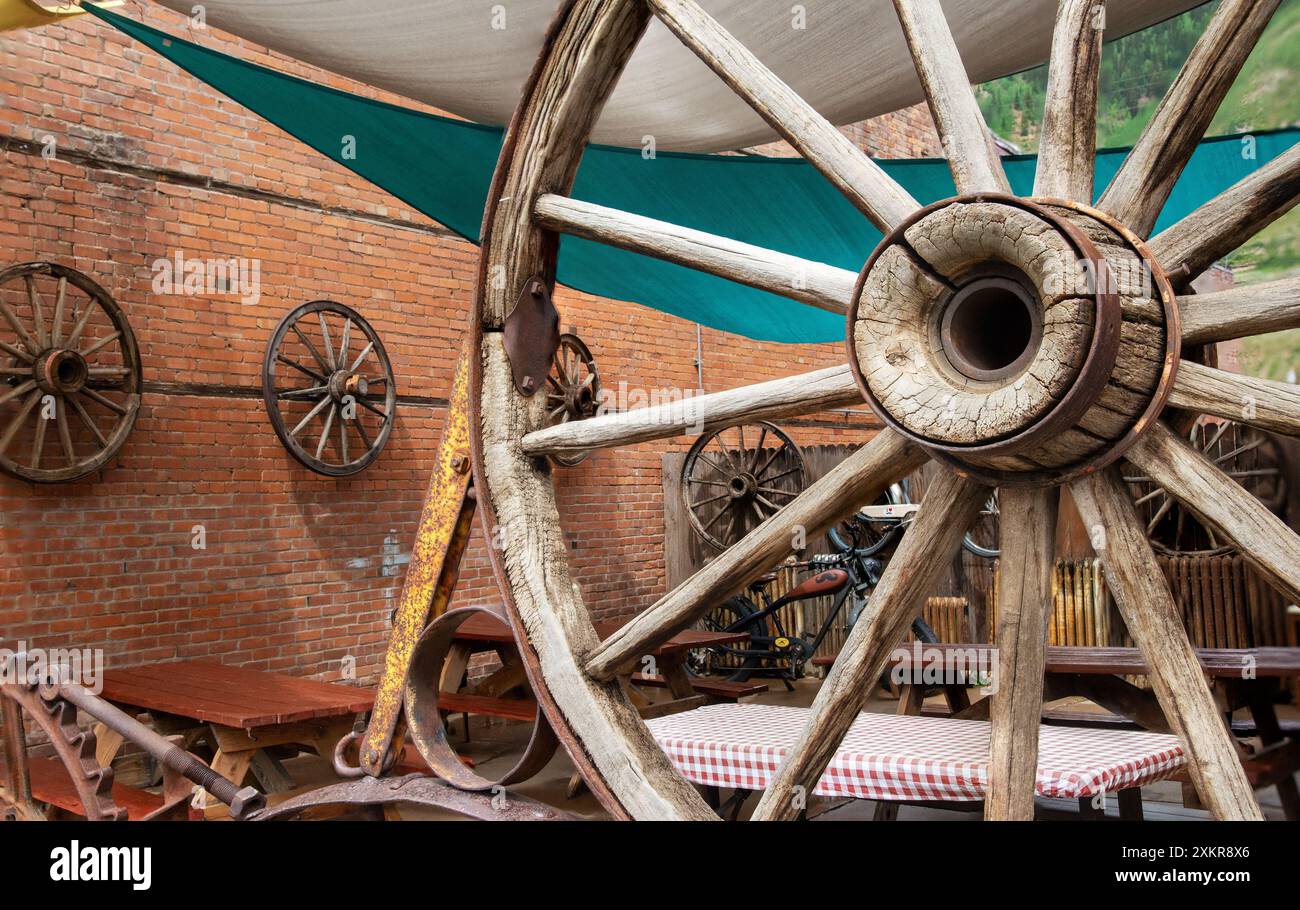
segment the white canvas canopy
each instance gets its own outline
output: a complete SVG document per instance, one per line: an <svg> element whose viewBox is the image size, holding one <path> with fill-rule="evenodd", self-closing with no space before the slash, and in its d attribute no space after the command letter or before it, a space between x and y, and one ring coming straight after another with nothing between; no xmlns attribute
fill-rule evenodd
<svg viewBox="0 0 1300 910"><path fill-rule="evenodd" d="M303 61L481 123L507 123L560 0L204 0L206 23ZM701 5L827 118L838 124L852 123L924 100L890 0L701 0ZM659 22L653 21L596 127L594 142L636 147L651 135L659 148L686 151L717 151L757 145L775 138L774 133ZM1043 63L1048 57L1056 0L944 0L943 5L972 82L980 82ZM1195 6L1204 0L1110 0L1105 9L1107 38L1122 36ZM164 5L190 16L194 0L159 0Z"/></svg>

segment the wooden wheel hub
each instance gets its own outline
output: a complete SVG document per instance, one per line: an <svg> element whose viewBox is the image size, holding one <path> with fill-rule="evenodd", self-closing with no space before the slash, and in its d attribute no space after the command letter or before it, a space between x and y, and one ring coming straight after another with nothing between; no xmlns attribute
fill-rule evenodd
<svg viewBox="0 0 1300 910"><path fill-rule="evenodd" d="M1171 380L1178 333L1168 331L1173 293L1137 238L1098 212L1072 203L981 194L958 197L922 209L885 237L860 274L850 311L848 340L852 367L865 396L886 422L943 457L999 481L1046 478L1058 483L1066 474L1112 461L1136 435Z"/></svg>
<svg viewBox="0 0 1300 910"><path fill-rule="evenodd" d="M337 401L341 401L349 395L355 398L367 395L369 391L369 383L363 375L351 373L347 371L337 371L330 377L329 386L331 396Z"/></svg>
<svg viewBox="0 0 1300 910"><path fill-rule="evenodd" d="M77 351L62 349L51 349L38 357L34 366L34 377L39 387L46 393L68 395L79 391L85 386L89 376L89 368L85 358Z"/></svg>

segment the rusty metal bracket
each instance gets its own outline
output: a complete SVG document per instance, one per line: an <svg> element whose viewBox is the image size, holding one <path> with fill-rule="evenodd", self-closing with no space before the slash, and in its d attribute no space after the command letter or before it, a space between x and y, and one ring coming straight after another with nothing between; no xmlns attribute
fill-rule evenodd
<svg viewBox="0 0 1300 910"><path fill-rule="evenodd" d="M514 383L520 394L529 397L536 393L545 383L560 341L559 315L553 304L548 286L539 278L534 277L525 282L515 306L506 319L504 325L504 347L511 366Z"/></svg>
<svg viewBox="0 0 1300 910"><path fill-rule="evenodd" d="M399 729L404 689L415 646L430 618L444 613L458 581L461 560L470 537L475 509L470 458L469 405L470 354L466 347L457 363L442 439L439 446L399 602L371 717L359 747L359 771L374 778L385 774L405 735Z"/></svg>

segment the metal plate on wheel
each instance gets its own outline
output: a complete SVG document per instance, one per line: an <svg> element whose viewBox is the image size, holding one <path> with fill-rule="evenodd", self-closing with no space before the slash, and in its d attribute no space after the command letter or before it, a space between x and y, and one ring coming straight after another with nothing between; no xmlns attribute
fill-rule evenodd
<svg viewBox="0 0 1300 910"><path fill-rule="evenodd" d="M520 394L530 398L544 385L559 343L559 316L552 302L549 287L539 278L532 278L525 283L515 307L505 320L504 331L505 349L510 362L514 384Z"/></svg>

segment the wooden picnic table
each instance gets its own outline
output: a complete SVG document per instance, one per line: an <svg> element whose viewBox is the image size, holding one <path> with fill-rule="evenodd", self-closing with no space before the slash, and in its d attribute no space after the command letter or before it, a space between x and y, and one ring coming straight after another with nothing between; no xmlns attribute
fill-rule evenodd
<svg viewBox="0 0 1300 910"><path fill-rule="evenodd" d="M1252 723L1233 722L1230 727L1238 738L1260 737L1261 749L1252 753L1241 747L1243 764L1253 785L1259 788L1276 784L1287 819L1300 820L1300 792L1294 776L1300 765L1300 731L1281 725L1274 706L1283 681L1300 679L1300 648L1262 647L1258 648L1202 648L1195 651L1225 720L1242 707L1251 715ZM1126 677L1146 675L1150 669L1138 648L1111 647L1048 646L1046 656L1044 701L1052 701L1079 695L1112 713L1108 715L1046 710L1044 721L1069 724L1112 726L1117 719L1155 732L1173 732L1154 693L1133 684ZM945 667L954 667L959 659L966 667L989 667L995 651L992 645L965 643L921 644L922 664L939 655ZM988 698L971 706L961 685L943 687L953 714L970 717L988 714ZM900 692L899 713L921 713L925 685L911 685ZM909 646L895 650L889 666L908 673L918 649Z"/></svg>
<svg viewBox="0 0 1300 910"><path fill-rule="evenodd" d="M270 746L296 744L314 748L321 757L331 761L337 742L351 732L357 713L370 710L374 696L373 690L224 665L215 661L196 660L160 663L105 671L101 697L125 709L149 713L155 728L165 735L181 734L187 749L197 741L206 740L214 751L212 769L239 784L251 769L267 794L290 794L295 785L276 759L263 751ZM109 766L123 744L123 738L99 724L96 729L97 757L101 766ZM226 815L226 807L201 790L195 804L208 818Z"/></svg>

